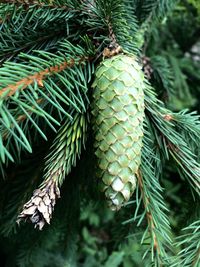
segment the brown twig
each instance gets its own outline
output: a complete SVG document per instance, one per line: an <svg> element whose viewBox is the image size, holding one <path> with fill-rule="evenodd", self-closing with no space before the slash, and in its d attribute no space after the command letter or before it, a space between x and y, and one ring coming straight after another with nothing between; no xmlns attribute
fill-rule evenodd
<svg viewBox="0 0 200 267"><path fill-rule="evenodd" d="M151 237L153 241L154 246L153 244L154 251L157 251L158 255L160 255L160 249L159 247L157 238L155 232L155 225L153 217L149 208L150 202L146 195L145 196L144 190L143 179L142 175L140 171L138 171L138 175L137 173L139 187L141 192L144 205L146 212L147 221L149 226Z"/></svg>
<svg viewBox="0 0 200 267"><path fill-rule="evenodd" d="M48 1L50 2L49 4L35 0L0 0L0 4L11 4L20 5L20 7L28 8L30 6L34 6L40 8L45 6L51 8L60 8L65 9L69 11L80 11L78 10L72 9L67 6L63 5L55 5L53 2L55 1Z"/></svg>
<svg viewBox="0 0 200 267"><path fill-rule="evenodd" d="M13 96L20 87L20 92L36 81L38 85L38 86L43 87L43 80L48 76L55 73L58 73L66 69L66 68L73 67L75 64L75 60L73 59L68 60L70 61L65 61L59 65L52 66L43 70L39 72L34 73L34 74L27 77L23 78L14 84L8 85L8 86L1 89L0 90L0 97L6 92L8 92L9 93L5 96ZM85 59L87 58L83 57L79 60L80 63Z"/></svg>

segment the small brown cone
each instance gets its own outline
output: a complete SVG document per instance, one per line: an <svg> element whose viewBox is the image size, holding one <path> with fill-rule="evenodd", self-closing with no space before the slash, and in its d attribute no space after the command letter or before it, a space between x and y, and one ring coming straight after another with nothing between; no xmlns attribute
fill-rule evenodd
<svg viewBox="0 0 200 267"><path fill-rule="evenodd" d="M35 225L35 228L39 227L39 230L43 230L42 229L45 224L46 223L50 224L50 220L52 216L52 212L53 212L56 201L56 199L60 197L60 192L58 187L55 181L51 179L50 179L43 184L42 188L38 189L35 190L32 197L28 202L24 204L22 212L18 215L17 223L20 223L22 220L29 221Z"/></svg>

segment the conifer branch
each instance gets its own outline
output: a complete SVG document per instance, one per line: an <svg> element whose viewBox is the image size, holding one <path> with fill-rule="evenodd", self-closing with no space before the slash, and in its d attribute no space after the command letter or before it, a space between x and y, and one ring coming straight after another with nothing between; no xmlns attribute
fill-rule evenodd
<svg viewBox="0 0 200 267"><path fill-rule="evenodd" d="M161 19L165 16L175 7L176 3L179 0L163 0L155 1L150 0L146 1L137 1L136 6L138 10L140 10L139 16L139 20L144 21L145 19L147 23L150 24L150 22L154 21Z"/></svg>
<svg viewBox="0 0 200 267"><path fill-rule="evenodd" d="M164 151L165 158L168 160L170 154L178 165L181 172L180 172L188 181L192 186L196 192L200 195L200 164L197 160L197 157L188 144L194 137L190 140L184 140L179 132L179 128L185 127L185 132L187 132L190 126L190 136L193 135L200 141L199 135L200 129L199 123L197 118L195 119L191 116L189 116L183 112L182 113L174 113L164 107L163 103L156 98L155 95L147 85L146 90L146 110L152 124L156 131L154 132L156 139L157 144L162 151ZM185 125L183 127L183 120Z"/></svg>
<svg viewBox="0 0 200 267"><path fill-rule="evenodd" d="M175 262L172 266L172 267L176 267L180 266L184 267L189 266L194 267L198 267L200 263L200 220L196 220L198 221L195 221L185 228L183 230L184 233L177 238L176 246L181 248L180 252L178 254L176 258L175 256Z"/></svg>
<svg viewBox="0 0 200 267"><path fill-rule="evenodd" d="M137 226L140 226L146 216L147 223L147 227L143 234L141 242L144 246L146 245L147 247L144 252L143 259L148 258L147 254L151 254L151 259L152 265L159 266L170 266L171 262L171 255L173 246L172 241L172 236L170 224L168 216L168 209L164 201L163 194L163 189L160 184L159 178L162 174L162 169L161 162L162 159L160 150L156 147L153 133L154 129L150 121L146 118L144 125L144 134L143 143L142 160L141 167L137 175L138 179L138 188L139 192L136 195L136 200L137 206L133 217L131 220L137 221Z"/></svg>
<svg viewBox="0 0 200 267"><path fill-rule="evenodd" d="M82 146L85 145L86 138L87 124L87 115L76 113L72 121L67 120L60 129L54 141L46 160L44 171L44 181L36 191L34 191L33 196L30 201L25 204L22 211L18 217L18 223L22 220L30 220L37 227L41 230L46 223L50 224L50 220L56 203L56 199L60 197L59 187L61 186L64 180L65 176L67 176L71 170L72 166L75 166L76 164L77 157L80 157L81 149Z"/></svg>
<svg viewBox="0 0 200 267"><path fill-rule="evenodd" d="M153 161L147 157L145 161L145 157L143 154L143 162L141 168L141 172L138 173L138 184L141 194L145 210L141 215L137 216L138 208L136 209L135 218L138 216L138 224L139 226L146 215L147 223L147 228L144 232L141 243L145 244L147 241L148 247L145 252L143 258L145 258L149 252L151 255L151 261L155 263L155 266L164 266L171 263L171 261L169 253L171 253L172 247L171 232L169 220L167 214L168 210L161 195L162 189L158 180L152 168ZM149 241L149 236L150 234L151 241Z"/></svg>
<svg viewBox="0 0 200 267"><path fill-rule="evenodd" d="M7 159L14 161L13 156L10 150L14 150L16 146L11 145L11 140L16 143L18 154L14 153L14 158L16 155L20 156L20 152L24 149L30 152L32 151L31 145L33 140L29 139L30 133L30 127L40 134L44 139L48 139L43 131L47 129L41 125L41 119L45 121L49 127L56 131L53 124L59 125L63 115L71 119L72 118L70 113L73 109L79 112L86 110L86 103L90 103L87 96L88 84L91 78L93 65L88 62L88 57L84 50L79 46L76 47L65 41L60 44L59 56L45 51L38 52L39 56L25 55L21 54L22 59L25 59L25 62L31 61L31 67L21 63L6 62L0 70L0 81L2 89L0 91L2 100L1 113L3 114L1 126L1 133L0 140L2 144L0 149L2 162L7 162ZM24 117L28 117L27 123L23 122ZM9 109L11 102L15 108ZM41 103L39 99L45 99ZM89 53L89 49L86 51Z"/></svg>
<svg viewBox="0 0 200 267"><path fill-rule="evenodd" d="M85 145L86 139L87 128L88 120L88 114L82 114L76 113L74 116L72 121L67 120L60 129L50 149L50 153L47 155L44 172L44 181L49 180L55 180L60 187L63 182L65 177L70 173L72 167L76 165L77 158L79 158L81 153L81 148Z"/></svg>
<svg viewBox="0 0 200 267"><path fill-rule="evenodd" d="M30 40L26 37L23 41L23 37L22 36L20 41L19 43L17 39L15 44L14 42L14 46L11 47L7 45L2 47L0 53L0 66L1 68L4 62L9 60L9 61L16 57L17 55L23 51L24 52L31 48L41 44L47 41L51 39L49 38L54 38L60 36L63 32L63 30L57 30L59 31L55 31L42 36L41 35L37 36L39 35L34 36L34 40ZM8 37L12 39L13 42L13 37L11 32ZM32 37L32 36L33 35L29 36Z"/></svg>
<svg viewBox="0 0 200 267"><path fill-rule="evenodd" d="M12 4L17 5L24 8L25 9L31 7L29 6L33 6L39 8L45 7L54 8L59 8L70 11L78 11L78 9L74 9L69 7L70 6L65 5L65 1L58 1L60 0L55 1L47 0L49 1L33 0L1 0L0 4Z"/></svg>
<svg viewBox="0 0 200 267"><path fill-rule="evenodd" d="M98 30L103 28L106 43L108 46L113 43L115 46L117 42L117 44L122 47L125 51L129 51L131 53L138 52L138 47L134 43L134 35L138 29L132 6L129 0L125 0L122 5L121 0L116 0L115 2L103 0L98 0L93 2L90 6L89 18L87 22L90 28L90 31L94 31L96 29L98 24Z"/></svg>
<svg viewBox="0 0 200 267"><path fill-rule="evenodd" d="M189 176L193 186L194 190L200 195L200 165L196 162L190 158L190 155L186 154L184 150L180 147L178 147L173 144L168 140L166 140L166 142L170 151L170 152L173 157L183 169L185 173L185 174Z"/></svg>
<svg viewBox="0 0 200 267"><path fill-rule="evenodd" d="M145 195L143 178L141 172L142 171L139 171L137 176L138 178L138 183L142 196L144 207L146 211L146 216L149 227L149 231L151 235L151 238L153 242L153 249L159 256L160 254L160 250L159 245L156 234L156 229L154 219L152 215L150 205L149 198Z"/></svg>
<svg viewBox="0 0 200 267"><path fill-rule="evenodd" d="M192 185L195 191L200 195L200 164L196 161L196 157L191 150L185 141L181 139L181 137L178 132L174 131L174 129L168 126L170 125L168 124L172 123L173 113L171 116L168 114L160 117L166 121L165 123L163 120L163 125L161 128L156 120L153 121L156 123L157 130L161 133L163 144L167 148L172 156L176 161L185 174L189 181ZM168 127L168 132L167 130Z"/></svg>
<svg viewBox="0 0 200 267"><path fill-rule="evenodd" d="M15 30L11 33L14 35L18 32L20 33L24 31L26 35L26 29L29 28L31 29L31 32L40 32L45 24L46 32L50 29L54 30L53 25L59 25L58 28L63 28L67 31L70 22L72 22L72 25L76 27L76 34L78 34L78 30L79 23L75 22L75 26L72 21L72 20L80 14L81 6L79 9L80 3L77 6L75 3L70 5L70 7L66 7L64 2L64 7L60 7L48 6L48 4L43 6L38 6L34 4L30 5L18 4L0 4L0 16L1 28L6 27L8 32L13 29ZM67 35L65 32L65 37ZM44 29L41 31L44 32ZM15 14L15 16L12 15Z"/></svg>
<svg viewBox="0 0 200 267"><path fill-rule="evenodd" d="M25 89L30 85L32 85L35 81L38 85L38 87L43 87L43 81L47 76L54 75L66 69L66 68L70 68L74 66L75 65L75 61L73 58L68 61L63 62L58 65L52 66L34 74L26 77L18 81L14 84L8 85L8 86L1 89L0 90L0 97L6 93L6 96L10 96L14 95L20 88L20 92L21 91ZM87 59L85 58L81 58L78 64L81 64L82 61Z"/></svg>
<svg viewBox="0 0 200 267"><path fill-rule="evenodd" d="M37 108L34 105L33 107L32 105L31 110L28 110L27 108L27 113L23 113L19 115L17 115L16 120L16 121L19 125L25 121L27 119L33 114L33 110ZM1 136L2 134L2 139L5 140L9 137L9 133L10 133L8 129L4 129L4 131L2 131ZM36 101L38 105L39 105L45 101L45 99L44 98L40 98ZM11 129L15 127L14 123L13 125L12 123L10 126Z"/></svg>

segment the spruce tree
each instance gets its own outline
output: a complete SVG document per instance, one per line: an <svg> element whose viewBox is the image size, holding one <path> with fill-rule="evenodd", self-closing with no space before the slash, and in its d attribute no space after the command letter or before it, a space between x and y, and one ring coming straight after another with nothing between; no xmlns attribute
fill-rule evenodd
<svg viewBox="0 0 200 267"><path fill-rule="evenodd" d="M200 186L200 99L200 6L198 0L38 0L0 0L0 168L1 172L0 187L0 251L3 259L2 266L11 267L116 267L149 266L196 267L200 266L200 210L199 206Z"/></svg>

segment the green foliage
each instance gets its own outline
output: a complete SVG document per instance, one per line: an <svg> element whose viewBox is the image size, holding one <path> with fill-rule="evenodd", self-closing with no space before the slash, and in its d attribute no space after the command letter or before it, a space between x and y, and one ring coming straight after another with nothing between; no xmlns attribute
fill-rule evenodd
<svg viewBox="0 0 200 267"><path fill-rule="evenodd" d="M182 267L187 266L192 266L197 267L199 266L200 258L200 222L199 220L194 222L187 227L183 229L184 233L180 236L177 239L177 246L183 246L183 248L178 254L178 259L180 259L180 261L179 262L174 264L173 266L179 266L180 263Z"/></svg>
<svg viewBox="0 0 200 267"><path fill-rule="evenodd" d="M138 14L139 20L140 21L144 22L146 20L151 21L160 20L164 18L167 14L167 13L173 9L175 5L178 1L176 0L154 0L144 1L138 0L134 0L136 8L136 14Z"/></svg>
<svg viewBox="0 0 200 267"><path fill-rule="evenodd" d="M81 151L82 146L85 146L88 120L87 115L83 114L76 113L72 121L66 121L59 130L53 143L50 149L50 153L48 155L46 159L44 173L44 180L55 179L57 183L61 186L65 177L70 173L72 166L76 166L77 157L80 157Z"/></svg>
<svg viewBox="0 0 200 267"><path fill-rule="evenodd" d="M37 51L35 56L29 55L21 54L20 59L22 58L21 63L14 63L8 62L4 64L0 71L0 82L3 88L1 96L1 112L2 116L1 135L1 161L6 162L6 157L13 161L13 157L10 152L8 147L12 144L12 138L15 138L15 147L19 153L23 148L31 153L30 136L29 130L33 130L47 140L45 133L47 129L41 129L41 119L50 127L54 130L55 124L59 125L63 117L66 116L71 119L70 111L63 107L71 106L71 108L79 112L87 110L85 106L88 101L87 93L88 89L87 83L91 78L92 70L90 65L84 63L83 53L85 52L79 47L74 47L69 42L65 41L60 44L60 49L58 55L43 51ZM80 59L83 62L80 66ZM27 118L25 122L23 116ZM86 66L83 69L82 64ZM18 87L17 80L20 84ZM13 108L9 109L11 105ZM55 114L56 109L57 115ZM44 77L45 81L43 82Z"/></svg>
<svg viewBox="0 0 200 267"><path fill-rule="evenodd" d="M199 208L200 182L200 119L199 115L200 79L200 45L199 41L200 25L199 2L194 0L177 1L173 0L118 0L114 1L98 0L35 0L3 0L0 4L0 167L2 179L0 181L0 250L6 262L3 266L10 267L120 267L148 267L153 266L198 267L200 263ZM142 162L137 177L137 188L131 199L117 214L107 209L97 191L97 186L93 144L94 140L89 118L94 70L103 59L105 48L110 48L113 55L118 44L124 53L133 54L143 66L146 75L145 90L145 114ZM51 225L45 225L42 231L35 230L27 223L16 224L17 217L32 196L37 196L38 189L44 189L51 179L61 191L61 199L57 199L53 215L49 210ZM44 197L43 201L48 208L49 203ZM38 207L39 220L43 214ZM32 214L28 213L29 219Z"/></svg>

